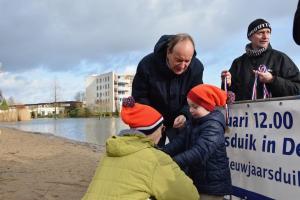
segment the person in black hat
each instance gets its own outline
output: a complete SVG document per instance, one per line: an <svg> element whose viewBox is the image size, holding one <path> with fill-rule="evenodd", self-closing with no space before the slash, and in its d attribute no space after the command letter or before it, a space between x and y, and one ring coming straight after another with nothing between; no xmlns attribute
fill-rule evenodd
<svg viewBox="0 0 300 200"><path fill-rule="evenodd" d="M300 45L300 0L299 0L297 8L294 19L293 30L293 37L295 42L299 45Z"/></svg>
<svg viewBox="0 0 300 200"><path fill-rule="evenodd" d="M299 70L292 60L285 54L272 48L270 42L271 33L272 29L270 23L263 19L256 19L248 25L247 38L251 41L246 46L244 54L234 60L229 71L225 70L221 72L222 84L224 88L224 80L226 76L227 89L235 93L236 101L261 99L265 98L276 97L291 96L300 94L300 75Z"/></svg>

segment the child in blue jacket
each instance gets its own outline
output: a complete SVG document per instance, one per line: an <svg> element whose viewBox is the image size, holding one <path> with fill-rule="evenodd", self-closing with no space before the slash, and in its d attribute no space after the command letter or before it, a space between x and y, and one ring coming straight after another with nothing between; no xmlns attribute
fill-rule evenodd
<svg viewBox="0 0 300 200"><path fill-rule="evenodd" d="M226 125L224 115L219 111L214 109L217 106L225 106L227 97L226 92L214 86L206 84L203 84L196 86L189 91L187 98L190 112L193 118L191 122L184 128L185 134L180 134L180 136L167 145L163 150L170 155L173 159L186 173L193 181L201 197L201 200L222 200L224 195L231 195L231 178L228 159L226 151L224 134Z"/></svg>

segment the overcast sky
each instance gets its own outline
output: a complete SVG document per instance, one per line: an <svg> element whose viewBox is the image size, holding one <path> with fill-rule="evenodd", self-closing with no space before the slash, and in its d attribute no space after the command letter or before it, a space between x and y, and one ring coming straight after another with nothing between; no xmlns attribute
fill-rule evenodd
<svg viewBox="0 0 300 200"><path fill-rule="evenodd" d="M181 33L185 32L191 34L196 44L197 57L203 62L205 68L204 75L204 82L217 85L221 84L219 74L222 69L228 69L234 59L244 53L245 45L249 42L246 37L247 28L250 22L257 18L263 18L270 22L272 29L271 47L286 53L299 67L300 63L300 47L295 44L292 38L292 30L293 18L298 0L188 0L84 0L0 0L0 71L0 88L6 98L13 97L18 103L30 103L49 102L53 101L55 79L59 88L58 92L60 101L73 100L76 92L85 90L85 80L88 75L114 71L118 73L134 73L139 60L144 56L152 51L155 44L161 35Z"/></svg>

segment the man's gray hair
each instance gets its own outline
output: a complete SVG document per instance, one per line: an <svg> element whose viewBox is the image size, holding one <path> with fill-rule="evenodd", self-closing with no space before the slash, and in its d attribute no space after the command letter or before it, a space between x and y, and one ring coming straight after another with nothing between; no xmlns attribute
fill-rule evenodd
<svg viewBox="0 0 300 200"><path fill-rule="evenodd" d="M167 50L168 52L172 52L175 45L180 42L183 41L187 40L191 41L192 44L195 50L195 46L193 38L188 34L186 33L179 33L181 34L177 34L170 38L170 39L167 45Z"/></svg>

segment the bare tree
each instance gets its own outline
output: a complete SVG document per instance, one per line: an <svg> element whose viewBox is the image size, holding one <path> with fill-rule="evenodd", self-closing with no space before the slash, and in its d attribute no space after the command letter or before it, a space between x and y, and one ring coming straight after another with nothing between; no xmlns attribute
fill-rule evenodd
<svg viewBox="0 0 300 200"><path fill-rule="evenodd" d="M14 105L15 103L15 101L13 97L11 95L8 100L8 104L10 105Z"/></svg>
<svg viewBox="0 0 300 200"><path fill-rule="evenodd" d="M2 91L0 88L0 103L1 105L4 99L4 96L2 95ZM2 70L2 68L3 66L1 62L0 63L0 73L4 72Z"/></svg>
<svg viewBox="0 0 300 200"><path fill-rule="evenodd" d="M54 84L54 88L52 89L54 89L53 93L54 91L53 97L54 97L53 101L54 99L53 105L54 103L54 118L57 119L57 108L58 104L57 106L58 96L58 92L59 88L58 83L56 78L55 77Z"/></svg>
<svg viewBox="0 0 300 200"><path fill-rule="evenodd" d="M4 100L4 97L1 90L0 91L0 103L1 105Z"/></svg>

